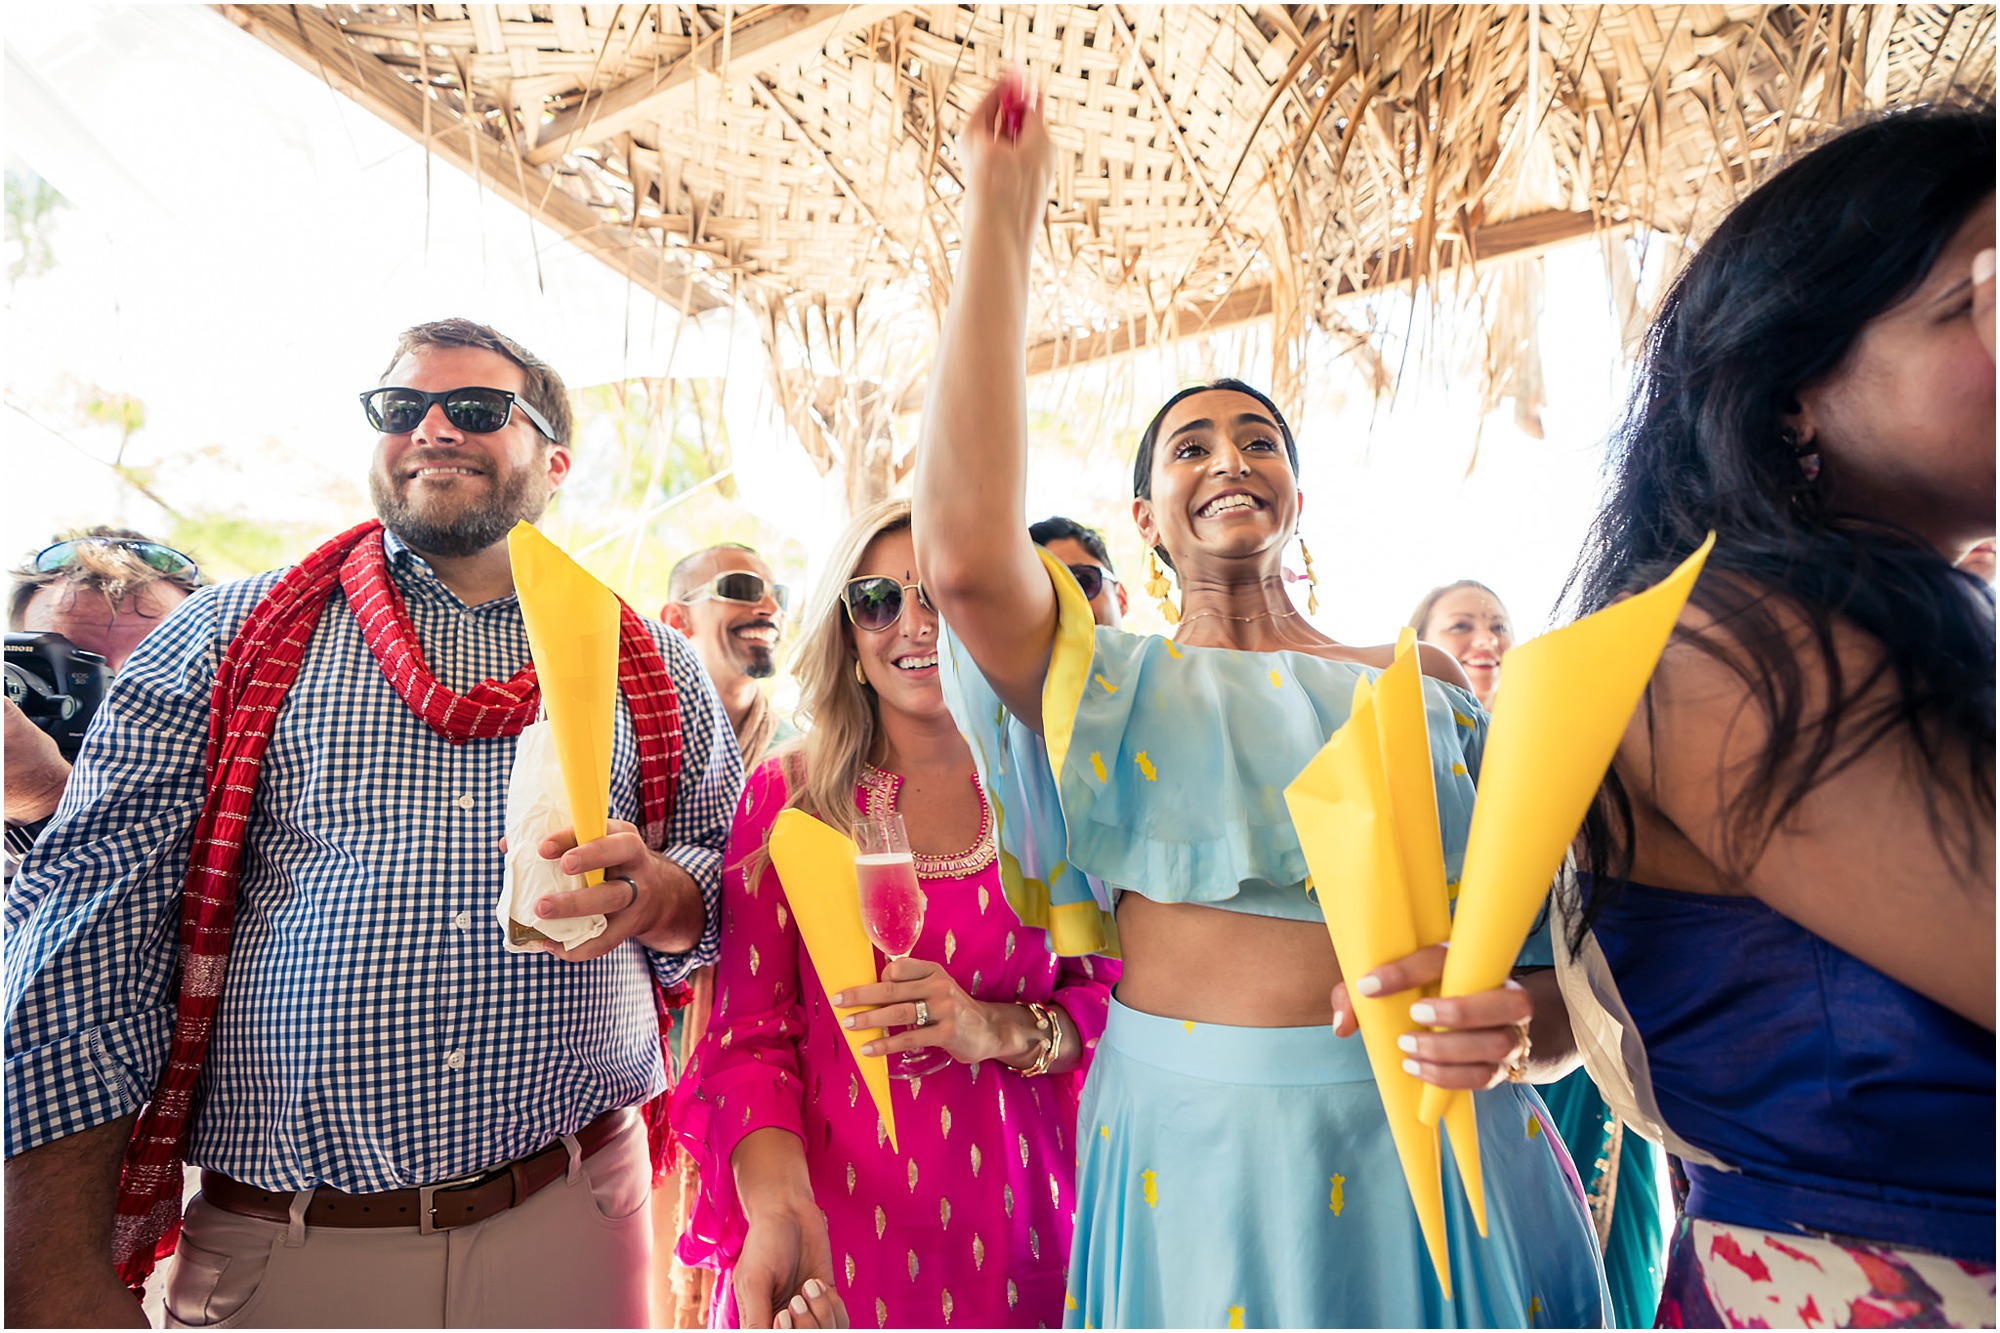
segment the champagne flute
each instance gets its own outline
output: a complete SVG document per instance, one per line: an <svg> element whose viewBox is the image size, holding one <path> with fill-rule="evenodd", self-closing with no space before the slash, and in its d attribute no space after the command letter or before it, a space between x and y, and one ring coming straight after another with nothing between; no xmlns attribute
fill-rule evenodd
<svg viewBox="0 0 2000 1333"><path fill-rule="evenodd" d="M919 884L901 815L892 813L855 822L856 868L862 924L870 939L891 960L909 957L922 931L926 900ZM891 1078L916 1078L943 1068L951 1061L948 1053L936 1047L892 1054L887 1059Z"/></svg>

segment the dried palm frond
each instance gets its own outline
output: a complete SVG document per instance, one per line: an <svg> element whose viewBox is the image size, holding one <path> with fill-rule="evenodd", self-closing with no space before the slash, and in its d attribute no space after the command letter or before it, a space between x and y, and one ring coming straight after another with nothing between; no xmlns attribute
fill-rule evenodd
<svg viewBox="0 0 2000 1333"><path fill-rule="evenodd" d="M1533 420L1538 391L1532 271L1495 261L1620 227L1693 241L1799 143L1867 108L1994 92L1994 11L1991 5L614 5L221 5L221 11L679 308L700 309L741 297L760 319L795 426L823 467L865 452L870 475L894 477L897 461L876 461L877 415L913 409L958 247L962 177L953 142L970 108L1010 64L1043 88L1058 159L1031 312L1030 366L1047 372L1252 320L1272 325L1270 381L1281 404L1302 393L1307 335L1365 325L1353 298L1396 288L1435 300L1480 291L1488 309L1487 385ZM1628 333L1637 308L1628 258L1606 239L1614 297ZM886 335L899 350L892 374L874 344Z"/></svg>

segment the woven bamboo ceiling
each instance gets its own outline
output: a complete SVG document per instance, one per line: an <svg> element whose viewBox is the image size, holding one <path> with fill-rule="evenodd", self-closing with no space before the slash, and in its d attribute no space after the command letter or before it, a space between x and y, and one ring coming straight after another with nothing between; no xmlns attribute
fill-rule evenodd
<svg viewBox="0 0 2000 1333"><path fill-rule="evenodd" d="M219 5L226 16L509 197L674 306L696 311L735 300L876 386L878 411L910 407L955 257L960 179L954 139L966 113L1010 64L1043 88L1059 159L1031 333L1031 369L1049 369L1198 330L1269 319L1282 348L1310 326L1340 328L1347 297L1629 223L1696 237L1789 145L1864 108L1994 90L1993 5L939 5Z"/></svg>

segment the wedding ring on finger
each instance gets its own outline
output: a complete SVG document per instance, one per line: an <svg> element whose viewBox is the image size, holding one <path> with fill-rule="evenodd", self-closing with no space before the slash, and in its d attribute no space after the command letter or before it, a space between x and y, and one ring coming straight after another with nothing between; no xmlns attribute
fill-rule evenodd
<svg viewBox="0 0 2000 1333"><path fill-rule="evenodd" d="M915 1002L915 1026L920 1027L928 1026L930 1022L929 1010L926 1001L920 999Z"/></svg>
<svg viewBox="0 0 2000 1333"><path fill-rule="evenodd" d="M636 881L627 876L607 876L607 882L616 881L621 881L626 883L630 892L627 902L616 909L612 909L614 913L623 911L630 908L636 903L637 893Z"/></svg>

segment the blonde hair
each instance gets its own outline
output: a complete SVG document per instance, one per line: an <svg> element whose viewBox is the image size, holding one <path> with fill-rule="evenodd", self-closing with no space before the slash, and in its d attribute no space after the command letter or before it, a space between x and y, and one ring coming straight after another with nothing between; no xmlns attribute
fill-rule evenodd
<svg viewBox="0 0 2000 1333"><path fill-rule="evenodd" d="M878 724L876 692L856 678L857 659L841 597L868 547L881 536L910 528L911 501L893 498L877 502L855 516L838 537L827 564L804 606L799 623L804 628L792 654L791 669L799 688L798 720L804 737L780 748L772 758L782 764L787 791L783 809L797 808L844 833L858 813L854 794L874 746ZM768 861L768 833L764 842L742 860L746 882L755 883Z"/></svg>
<svg viewBox="0 0 2000 1333"><path fill-rule="evenodd" d="M60 532L52 545L67 541L75 543L69 561L54 570L37 570L32 557L7 573L12 585L9 601L9 630L21 629L30 603L45 588L61 587L73 597L81 593L97 593L111 606L114 619L129 598L135 598L149 586L164 583L179 589L184 597L198 586L201 575L190 556L188 570L171 574L147 562L128 544L135 542L161 546L166 545L131 529L100 525Z"/></svg>

